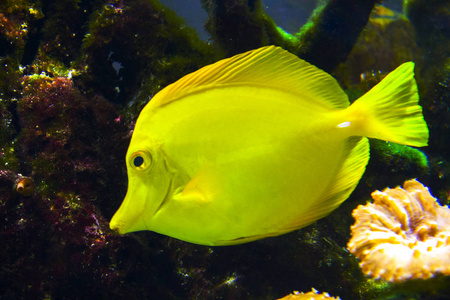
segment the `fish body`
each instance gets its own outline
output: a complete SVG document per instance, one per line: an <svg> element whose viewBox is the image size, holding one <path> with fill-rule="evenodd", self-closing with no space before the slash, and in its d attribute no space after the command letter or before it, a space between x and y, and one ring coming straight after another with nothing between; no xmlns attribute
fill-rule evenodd
<svg viewBox="0 0 450 300"><path fill-rule="evenodd" d="M410 145L423 146L427 144L428 132L418 101L417 88L413 76L414 63L405 63L386 77L382 82L350 106L347 97L334 79L326 73L278 47L269 46L247 52L205 67L184 77L161 91L147 104L138 118L126 157L129 185L126 197L111 221L110 227L122 233L143 230L149 230L194 243L208 245L232 245L286 233L308 225L330 213L350 195L364 172L369 156L368 137L379 138Z"/></svg>

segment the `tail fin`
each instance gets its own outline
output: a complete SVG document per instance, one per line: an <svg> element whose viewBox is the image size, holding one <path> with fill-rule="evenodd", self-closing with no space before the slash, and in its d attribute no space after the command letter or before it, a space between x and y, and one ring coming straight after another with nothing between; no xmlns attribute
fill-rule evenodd
<svg viewBox="0 0 450 300"><path fill-rule="evenodd" d="M419 147L427 145L429 135L427 125L423 118L422 109L418 104L419 99L417 86L414 77L414 62L408 62L403 64L389 74L378 84L351 105L351 111L357 115L360 120L362 135L372 138L376 138L397 143Z"/></svg>

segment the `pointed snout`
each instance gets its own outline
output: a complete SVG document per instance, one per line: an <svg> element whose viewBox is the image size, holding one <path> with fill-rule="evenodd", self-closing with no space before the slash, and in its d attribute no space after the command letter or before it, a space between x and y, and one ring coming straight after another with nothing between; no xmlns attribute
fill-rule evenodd
<svg viewBox="0 0 450 300"><path fill-rule="evenodd" d="M126 195L121 205L118 210L114 215L110 222L110 226L111 230L114 230L121 234L138 231L147 230L145 219L145 212L147 197L147 188L139 184L135 185L130 184Z"/></svg>

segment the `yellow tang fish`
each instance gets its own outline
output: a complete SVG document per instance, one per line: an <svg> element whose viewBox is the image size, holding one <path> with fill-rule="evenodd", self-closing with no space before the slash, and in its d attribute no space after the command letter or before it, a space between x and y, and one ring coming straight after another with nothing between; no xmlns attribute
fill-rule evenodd
<svg viewBox="0 0 450 300"><path fill-rule="evenodd" d="M232 245L283 234L306 226L327 215L341 204L351 194L364 172L369 158L369 146L367 137L415 146L427 146L428 130L418 103L417 87L414 78L414 63L406 62L389 74L377 85L351 105L347 97L334 78L323 71L278 47L267 46L231 57L200 69L184 77L157 93L139 115L126 156L128 179L128 190L124 201L110 222L110 227L122 234L135 231L150 230L196 244L211 245Z"/></svg>

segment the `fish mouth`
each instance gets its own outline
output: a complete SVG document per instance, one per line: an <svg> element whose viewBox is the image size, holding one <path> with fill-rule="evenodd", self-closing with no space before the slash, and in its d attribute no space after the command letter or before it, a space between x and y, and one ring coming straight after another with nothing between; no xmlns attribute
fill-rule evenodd
<svg viewBox="0 0 450 300"><path fill-rule="evenodd" d="M123 220L117 220L117 218L114 218L114 215L109 224L110 229L116 234L124 234L123 231L124 224Z"/></svg>

